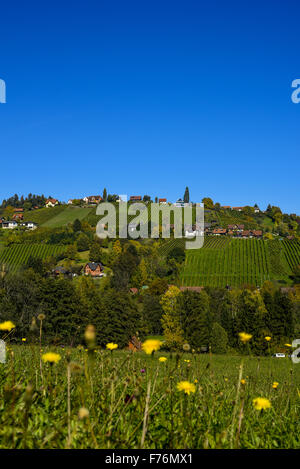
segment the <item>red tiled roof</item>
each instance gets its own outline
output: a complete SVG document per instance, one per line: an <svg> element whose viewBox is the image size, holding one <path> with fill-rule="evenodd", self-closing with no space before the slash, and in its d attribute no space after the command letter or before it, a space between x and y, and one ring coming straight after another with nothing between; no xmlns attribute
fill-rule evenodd
<svg viewBox="0 0 300 469"><path fill-rule="evenodd" d="M54 204L57 202L58 202L57 199L50 198L46 200L46 204L50 202Z"/></svg>

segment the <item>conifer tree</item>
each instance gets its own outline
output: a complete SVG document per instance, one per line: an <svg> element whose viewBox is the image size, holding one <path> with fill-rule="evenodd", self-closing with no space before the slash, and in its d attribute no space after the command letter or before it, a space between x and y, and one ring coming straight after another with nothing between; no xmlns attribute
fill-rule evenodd
<svg viewBox="0 0 300 469"><path fill-rule="evenodd" d="M177 299L180 294L180 290L175 286L170 286L166 293L162 297L160 302L163 309L164 313L161 320L167 347L171 349L180 349L184 341L184 336L180 321L180 314Z"/></svg>
<svg viewBox="0 0 300 469"><path fill-rule="evenodd" d="M189 189L190 188L186 187L183 200L184 202L185 203L189 203L190 199L189 193Z"/></svg>

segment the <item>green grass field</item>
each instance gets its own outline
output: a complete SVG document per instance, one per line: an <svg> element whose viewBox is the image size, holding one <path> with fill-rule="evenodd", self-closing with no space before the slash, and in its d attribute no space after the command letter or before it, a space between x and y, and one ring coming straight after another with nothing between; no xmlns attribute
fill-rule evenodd
<svg viewBox="0 0 300 469"><path fill-rule="evenodd" d="M300 263L300 243L296 241L278 240L236 239L214 237L207 237L203 248L196 250L192 250L186 251L186 261L181 276L181 283L185 286L206 286L223 287L227 285L238 286L245 284L250 284L255 286L262 285L265 280L275 280L283 283L290 284L289 275L291 275L293 267Z"/></svg>
<svg viewBox="0 0 300 469"><path fill-rule="evenodd" d="M37 258L43 259L47 259L48 257L55 256L62 252L66 247L58 245L34 244L14 244L10 246L0 249L0 264L3 264L7 270L11 271L15 271L21 266L26 264L30 256Z"/></svg>
<svg viewBox="0 0 300 469"><path fill-rule="evenodd" d="M88 353L84 350L50 349L60 354L61 360L53 365L41 362L38 346L22 345L13 347L14 356L9 350L6 364L0 364L0 448L38 448L42 449L65 448L128 448L164 449L173 448L300 448L300 365L292 363L290 359L284 359L186 354L175 355L159 352L150 357L143 352L110 351L100 350ZM259 397L267 398L272 406L265 410L256 410L252 400ZM177 385L182 381L187 381L195 386L189 395L178 390ZM165 356L168 361L160 362L158 356ZM278 384L277 390L272 387L275 380ZM49 350L44 347L42 354Z"/></svg>
<svg viewBox="0 0 300 469"><path fill-rule="evenodd" d="M67 225L69 223L73 223L77 219L82 220L87 217L91 212L95 210L93 207L87 207L85 208L73 206L68 206L62 211L53 217L52 217L42 224L43 227L54 228ZM52 210L51 208L46 210Z"/></svg>
<svg viewBox="0 0 300 469"><path fill-rule="evenodd" d="M40 226L55 217L66 209L66 205L58 205L52 208L43 208L35 210L25 211L24 216L24 221L32 221L36 223Z"/></svg>

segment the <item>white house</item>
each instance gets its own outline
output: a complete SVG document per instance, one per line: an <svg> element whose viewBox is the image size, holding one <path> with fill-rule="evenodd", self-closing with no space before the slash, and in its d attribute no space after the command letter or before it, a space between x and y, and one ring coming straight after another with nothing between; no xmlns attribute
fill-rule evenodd
<svg viewBox="0 0 300 469"><path fill-rule="evenodd" d="M27 228L28 229L29 229L33 230L37 228L37 224L33 222L29 221L28 221L21 223L21 226L23 226Z"/></svg>
<svg viewBox="0 0 300 469"><path fill-rule="evenodd" d="M14 221L2 221L2 228L5 229L13 229L17 227L18 225L18 223L17 222L13 220Z"/></svg>
<svg viewBox="0 0 300 469"><path fill-rule="evenodd" d="M48 200L47 198L45 205L47 208L56 206L59 203L57 199L49 198Z"/></svg>

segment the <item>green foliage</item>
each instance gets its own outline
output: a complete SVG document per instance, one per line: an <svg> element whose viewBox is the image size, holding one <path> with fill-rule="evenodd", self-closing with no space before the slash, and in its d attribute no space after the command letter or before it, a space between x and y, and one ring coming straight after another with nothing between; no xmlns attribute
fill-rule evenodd
<svg viewBox="0 0 300 469"><path fill-rule="evenodd" d="M166 292L161 298L160 303L163 309L164 313L161 320L165 339L167 347L171 349L180 349L184 341L184 333L182 329L181 323L180 312L178 304L178 298L180 294L180 290L175 286L170 286Z"/></svg>
<svg viewBox="0 0 300 469"><path fill-rule="evenodd" d="M174 247L168 254L168 260L173 259L178 263L180 263L184 262L185 258L185 250L181 247Z"/></svg>
<svg viewBox="0 0 300 469"><path fill-rule="evenodd" d="M190 188L186 187L183 199L184 203L189 203L190 199L189 193L189 189Z"/></svg>
<svg viewBox="0 0 300 469"><path fill-rule="evenodd" d="M209 297L205 291L198 292L186 290L178 296L178 306L180 313L180 323L184 336L185 341L187 341L192 348L198 349L209 345L210 326L209 309Z"/></svg>
<svg viewBox="0 0 300 469"><path fill-rule="evenodd" d="M76 218L73 223L73 230L74 232L78 232L81 231L82 228L80 220L77 218Z"/></svg>
<svg viewBox="0 0 300 469"><path fill-rule="evenodd" d="M85 234L84 233L80 233L80 234L78 237L76 242L78 251L81 252L86 251L89 249L90 245L90 241L89 237Z"/></svg>
<svg viewBox="0 0 300 469"><path fill-rule="evenodd" d="M91 262L101 262L102 258L101 253L101 248L100 244L96 241L95 241L91 244L90 248L89 259Z"/></svg>
<svg viewBox="0 0 300 469"><path fill-rule="evenodd" d="M132 277L136 271L138 264L139 266L140 260L137 251L134 245L128 244L126 248L120 255L114 263L112 267L113 271L113 277L111 283L114 288L119 289L126 289L128 290Z"/></svg>
<svg viewBox="0 0 300 469"><path fill-rule="evenodd" d="M228 342L228 338L226 330L219 324L215 322L212 326L211 337L211 349L213 353L220 354L225 354L227 351Z"/></svg>

